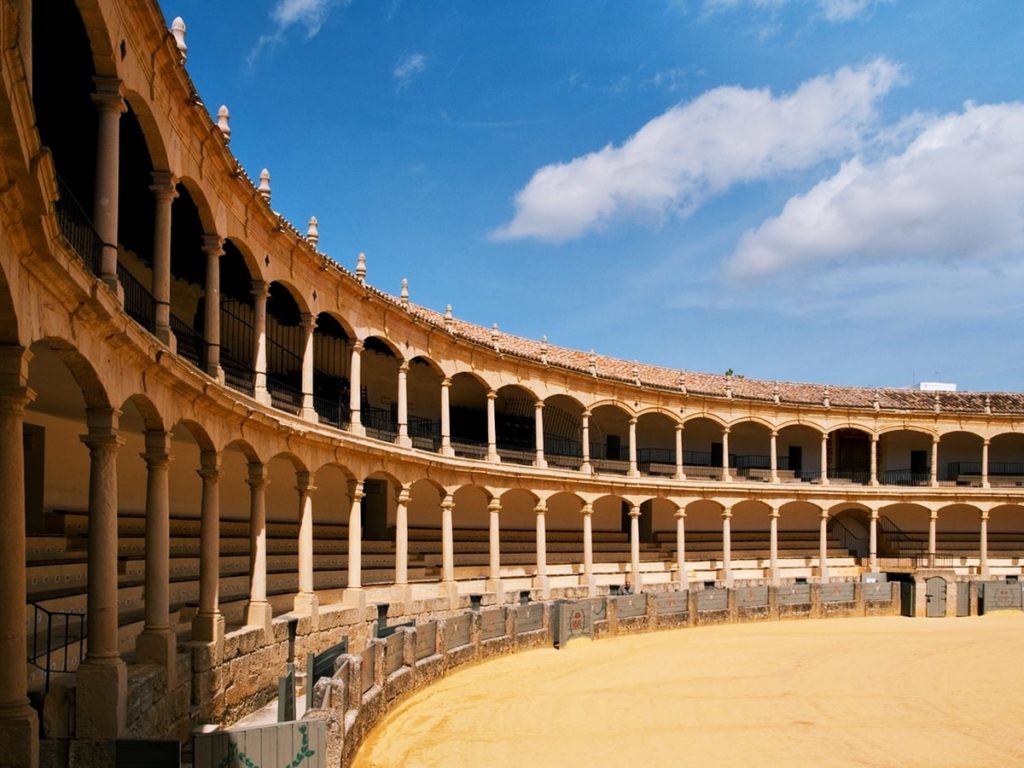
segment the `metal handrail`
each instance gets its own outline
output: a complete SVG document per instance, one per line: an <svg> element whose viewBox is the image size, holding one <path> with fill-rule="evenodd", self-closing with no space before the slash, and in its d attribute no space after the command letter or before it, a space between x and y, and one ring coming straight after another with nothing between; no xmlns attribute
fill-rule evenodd
<svg viewBox="0 0 1024 768"><path fill-rule="evenodd" d="M71 249L95 275L100 275L102 267L102 241L95 229L91 218L80 204L73 194L68 184L58 174L57 181L59 195L55 208L59 230Z"/></svg>
<svg viewBox="0 0 1024 768"><path fill-rule="evenodd" d="M204 360L206 348L206 341L193 327L172 313L170 319L170 327L177 340L177 354L200 368L204 367Z"/></svg>
<svg viewBox="0 0 1024 768"><path fill-rule="evenodd" d="M296 414L302 409L302 391L289 384L276 376L267 374L267 388L271 395L272 405L281 410Z"/></svg>
<svg viewBox="0 0 1024 768"><path fill-rule="evenodd" d="M931 477L930 472L927 468L924 472L916 472L910 469L902 468L904 469L887 470L882 473L882 483L886 485L909 486L925 486L930 485Z"/></svg>
<svg viewBox="0 0 1024 768"><path fill-rule="evenodd" d="M63 611L52 611L36 603L31 603L34 610L33 619L33 630L29 647L28 663L44 672L44 690L49 691L51 672L65 673L73 671L81 662L84 657L86 640L86 616L85 612ZM77 659L72 654L72 646L77 643ZM45 635L42 630L41 623L45 628ZM41 665L39 659L45 659Z"/></svg>
<svg viewBox="0 0 1024 768"><path fill-rule="evenodd" d="M150 333L155 332L154 298L147 288L119 261L116 266L116 274L124 294L124 311Z"/></svg>

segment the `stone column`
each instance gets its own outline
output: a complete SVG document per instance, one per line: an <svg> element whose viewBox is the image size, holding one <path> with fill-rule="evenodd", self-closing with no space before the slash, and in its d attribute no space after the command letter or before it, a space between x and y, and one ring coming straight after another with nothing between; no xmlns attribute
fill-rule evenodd
<svg viewBox="0 0 1024 768"><path fill-rule="evenodd" d="M398 431L397 444L403 447L410 448L412 444L408 432L408 380L409 362L403 360L400 364L398 370L398 404L397 409Z"/></svg>
<svg viewBox="0 0 1024 768"><path fill-rule="evenodd" d="M730 451L729 446L729 441L730 427L724 427L722 437L722 481L727 482L731 481L729 455Z"/></svg>
<svg viewBox="0 0 1024 768"><path fill-rule="evenodd" d="M629 467L628 472L629 476L639 476L637 457L637 441L636 437L637 417L631 417L629 421L628 446Z"/></svg>
<svg viewBox="0 0 1024 768"><path fill-rule="evenodd" d="M683 436L684 426L680 423L675 424L675 479L682 480L686 479L684 468L684 451Z"/></svg>
<svg viewBox="0 0 1024 768"><path fill-rule="evenodd" d="M118 522L116 460L117 449L123 442L117 435L118 411L111 409L87 410L88 433L80 439L89 448L90 458L87 579L88 585L87 623L88 631L87 655L78 669L76 705L77 738L113 739L125 733L127 704L127 669L120 657L118 631Z"/></svg>
<svg viewBox="0 0 1024 768"><path fill-rule="evenodd" d="M501 500L493 497L488 506L489 516L489 570L486 589L495 593L498 597L498 603L503 602L504 595L501 577L500 560L500 522Z"/></svg>
<svg viewBox="0 0 1024 768"><path fill-rule="evenodd" d="M454 500L451 494L447 494L441 502L442 520L442 581L447 584L454 584L454 552L452 512L454 507Z"/></svg>
<svg viewBox="0 0 1024 768"><path fill-rule="evenodd" d="M536 536L537 584L543 598L547 598L549 590L546 557L546 537L545 514L547 510L545 502L540 500L535 508L536 516Z"/></svg>
<svg viewBox="0 0 1024 768"><path fill-rule="evenodd" d="M581 453L582 457L581 472L589 474L593 472L591 463L589 433L589 423L590 411L584 410L581 416Z"/></svg>
<svg viewBox="0 0 1024 768"><path fill-rule="evenodd" d="M929 483L931 487L938 487L938 460L939 438L934 435L931 448L931 462Z"/></svg>
<svg viewBox="0 0 1024 768"><path fill-rule="evenodd" d="M872 508L870 515L869 546L869 568L872 573L877 573L879 569L878 562L877 534L879 513L878 509Z"/></svg>
<svg viewBox="0 0 1024 768"><path fill-rule="evenodd" d="M441 382L441 454L445 456L453 456L454 452L451 443L450 418L450 390L453 382L448 378L444 378Z"/></svg>
<svg viewBox="0 0 1024 768"><path fill-rule="evenodd" d="M268 472L266 465L256 461L250 461L248 465L248 484L250 488L250 550L249 554L250 566L250 579L249 600L246 625L263 627L265 631L270 631L272 624L272 608L267 599L267 542L265 498Z"/></svg>
<svg viewBox="0 0 1024 768"><path fill-rule="evenodd" d="M365 435L365 430L361 422L361 353L364 348L364 342L358 339L353 343L350 367L350 431L357 435Z"/></svg>
<svg viewBox="0 0 1024 768"><path fill-rule="evenodd" d="M100 277L112 290L117 290L117 258L119 182L119 118L126 110L121 81L115 78L94 77L95 92L92 99L97 111L97 143L93 223L102 245Z"/></svg>
<svg viewBox="0 0 1024 768"><path fill-rule="evenodd" d="M982 578L987 578L989 574L988 541L988 529L989 511L986 510L981 512L980 519L980 574Z"/></svg>
<svg viewBox="0 0 1024 768"><path fill-rule="evenodd" d="M870 460L870 475L869 484L872 486L879 486L877 466L878 468L878 447L879 439L877 435L871 435Z"/></svg>
<svg viewBox="0 0 1024 768"><path fill-rule="evenodd" d="M487 431L487 460L491 462L497 462L500 460L497 452L496 443L496 427L495 404L498 393L494 390L489 390L486 395Z"/></svg>
<svg viewBox="0 0 1024 768"><path fill-rule="evenodd" d="M396 498L396 565L395 584L403 587L408 585L408 505L411 500L411 485L402 485Z"/></svg>
<svg viewBox="0 0 1024 768"><path fill-rule="evenodd" d="M170 602L169 595L170 573L169 449L170 443L169 434L161 430L147 430L145 434L145 452L141 454L147 469L144 593L144 628L136 641L136 658L141 663L154 663L164 667L168 676L168 687L173 690L176 677L176 637L170 626Z"/></svg>
<svg viewBox="0 0 1024 768"><path fill-rule="evenodd" d="M206 345L206 355L205 362L207 374L223 382L224 373L220 365L221 328L220 319L221 292L220 287L220 257L224 254L223 239L216 235L208 235L203 238L203 252L206 257L206 279L204 313L204 337Z"/></svg>
<svg viewBox="0 0 1024 768"><path fill-rule="evenodd" d="M780 483L778 472L777 439L778 433L773 430L770 435L770 481L773 483Z"/></svg>
<svg viewBox="0 0 1024 768"><path fill-rule="evenodd" d="M541 468L546 468L547 466L544 454L544 431L543 416L544 402L539 399L535 404L535 445L536 451L535 466Z"/></svg>
<svg viewBox="0 0 1024 768"><path fill-rule="evenodd" d="M0 528L4 533L4 555L0 560L0 594L18 598L0 600L0 751L12 768L37 768L39 761L39 727L36 712L29 704L26 653L27 642L25 604L21 598L26 594L26 521L25 514L23 428L25 407L34 399L34 393L26 387L30 354L19 346L0 347L0 486L4 491L0 496Z"/></svg>
<svg viewBox="0 0 1024 768"><path fill-rule="evenodd" d="M303 347L301 377L301 395L302 401L300 417L307 421L318 422L318 415L315 409L313 397L314 381L314 331L317 319L311 314L303 312L300 316L300 323L303 333Z"/></svg>
<svg viewBox="0 0 1024 768"><path fill-rule="evenodd" d="M733 580L731 562L731 517L732 515L730 507L724 507L722 514L723 550L723 575L726 588L732 588Z"/></svg>
<svg viewBox="0 0 1024 768"><path fill-rule="evenodd" d="M823 485L829 485L828 470L828 434L823 432L821 443L820 456L821 476L820 483Z"/></svg>
<svg viewBox="0 0 1024 768"><path fill-rule="evenodd" d="M937 510L931 510L929 517L928 544L928 568L935 568L936 550L936 534L938 514Z"/></svg>
<svg viewBox="0 0 1024 768"><path fill-rule="evenodd" d="M267 317L267 302L269 295L269 284L263 281L252 281L252 294L254 298L254 327L253 331L254 339L253 365L254 369L254 398L265 405L271 405L271 399L267 384L267 341L266 337Z"/></svg>
<svg viewBox="0 0 1024 768"><path fill-rule="evenodd" d="M982 447L981 472L981 482L983 488L990 488L989 473L989 456L990 440L984 439Z"/></svg>
<svg viewBox="0 0 1024 768"><path fill-rule="evenodd" d="M297 474L297 487L299 512L298 567L299 589L294 599L293 610L299 615L316 615L318 607L318 599L315 594L314 577L314 559L313 510L312 493L315 489L311 482L310 472L300 470Z"/></svg>
<svg viewBox="0 0 1024 768"><path fill-rule="evenodd" d="M780 515L780 509L773 506L770 512L770 581L773 586L778 586L780 582L780 574L778 554L778 523Z"/></svg>
<svg viewBox="0 0 1024 768"><path fill-rule="evenodd" d="M681 590L688 590L689 578L686 566L685 545L685 516L686 518L685 506L680 506L675 514L676 522L677 546L677 569L679 576L679 585Z"/></svg>
<svg viewBox="0 0 1024 768"><path fill-rule="evenodd" d="M153 183L150 187L155 201L151 290L154 304L154 335L169 347L174 348L173 334L170 328L171 244L172 202L177 196L175 179L169 172L159 171L152 174Z"/></svg>
<svg viewBox="0 0 1024 768"><path fill-rule="evenodd" d="M822 583L827 583L829 578L828 559L828 539L827 526L829 514L827 509L822 509L820 518L819 535L819 568Z"/></svg>
<svg viewBox="0 0 1024 768"><path fill-rule="evenodd" d="M219 610L220 547L219 534L220 518L219 501L220 455L215 451L205 450L201 452L201 469L197 472L202 479L202 501L200 535L200 601L198 613L193 620L193 640L215 642L223 638L225 620Z"/></svg>
<svg viewBox="0 0 1024 768"><path fill-rule="evenodd" d="M362 512L361 503L364 496L364 484L361 480L349 484L351 503L348 530L348 566L346 595L358 598L362 592L361 577Z"/></svg>
<svg viewBox="0 0 1024 768"><path fill-rule="evenodd" d="M633 580L633 586L634 592L638 594L641 592L642 582L640 571L640 561L639 552L640 548L639 535L639 519L641 512L640 505L632 505L629 512L630 522L630 540L631 568Z"/></svg>
<svg viewBox="0 0 1024 768"><path fill-rule="evenodd" d="M593 560L593 541L592 522L593 506L588 503L582 507L581 512L583 519L583 540L584 550L583 554L584 574L584 584L587 588L588 592L588 596L596 596L596 582L594 577Z"/></svg>

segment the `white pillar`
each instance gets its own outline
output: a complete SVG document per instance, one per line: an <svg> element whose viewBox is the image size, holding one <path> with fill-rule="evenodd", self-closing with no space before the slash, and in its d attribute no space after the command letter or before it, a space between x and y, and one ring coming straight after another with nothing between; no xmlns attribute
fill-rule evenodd
<svg viewBox="0 0 1024 768"><path fill-rule="evenodd" d="M403 485L398 494L396 502L396 562L395 585L406 586L408 582L408 505L411 500L411 486Z"/></svg>
<svg viewBox="0 0 1024 768"><path fill-rule="evenodd" d="M682 590L688 590L689 578L686 566L685 545L685 516L686 518L685 506L681 506L675 514L676 520L677 550L677 569L679 581L679 588Z"/></svg>
<svg viewBox="0 0 1024 768"><path fill-rule="evenodd" d="M365 430L361 422L361 353L365 347L362 340L357 339L353 344L351 356L350 371L350 401L349 405L350 415L350 431L357 435L365 435Z"/></svg>
<svg viewBox="0 0 1024 768"><path fill-rule="evenodd" d="M732 513L730 507L724 507L722 514L723 563L723 575L726 588L732 588L733 580L731 562L731 519Z"/></svg>
<svg viewBox="0 0 1024 768"><path fill-rule="evenodd" d="M877 533L879 513L877 509L872 509L870 516L869 547L869 568L872 573L877 573L879 570L878 564L877 537Z"/></svg>
<svg viewBox="0 0 1024 768"><path fill-rule="evenodd" d="M310 615L317 613L318 603L314 586L314 557L313 510L312 493L315 489L311 482L310 472L300 470L297 474L297 485L299 517L298 558L298 566L299 588L293 603L293 610L299 615Z"/></svg>
<svg viewBox="0 0 1024 768"><path fill-rule="evenodd" d="M250 549L249 553L250 567L249 602L247 609L247 625L263 627L265 631L271 631L272 609L267 599L267 542L265 492L268 474L266 465L255 460L248 463L248 484L250 488Z"/></svg>
<svg viewBox="0 0 1024 768"><path fill-rule="evenodd" d="M97 111L97 143L93 223L102 245L100 277L112 289L117 290L117 277L116 273L118 233L119 177L119 118L126 110L120 81L114 78L94 77L95 91L91 96Z"/></svg>
<svg viewBox="0 0 1024 768"><path fill-rule="evenodd" d="M722 437L722 481L727 482L733 480L730 473L729 456L730 453L729 442L730 427L724 427Z"/></svg>
<svg viewBox="0 0 1024 768"><path fill-rule="evenodd" d="M548 584L546 554L546 538L545 515L547 509L544 501L540 501L535 508L536 518L536 548L537 570L537 586L540 590L542 597L546 599L548 595Z"/></svg>
<svg viewBox="0 0 1024 768"><path fill-rule="evenodd" d="M364 495L364 484L361 480L349 483L351 504L350 509L348 531L348 566L346 594L358 595L362 592L361 577L362 510L361 505Z"/></svg>
<svg viewBox="0 0 1024 768"><path fill-rule="evenodd" d="M982 511L980 517L980 574L983 578L987 578L989 574L988 543L988 529L989 511Z"/></svg>
<svg viewBox="0 0 1024 768"><path fill-rule="evenodd" d="M254 341L253 361L254 373L254 398L265 405L270 405L271 399L267 386L267 340L266 336L267 320L267 302L269 295L269 284L263 281L252 281L252 293L254 300L254 327L253 331Z"/></svg>
<svg viewBox="0 0 1024 768"><path fill-rule="evenodd" d="M487 423L487 461L496 462L500 460L497 452L496 443L496 425L495 406L497 395L496 390L489 390L486 395Z"/></svg>
<svg viewBox="0 0 1024 768"><path fill-rule="evenodd" d="M780 481L778 470L777 439L778 433L773 430L770 435L770 481L773 483L779 483Z"/></svg>
<svg viewBox="0 0 1024 768"><path fill-rule="evenodd" d="M981 474L982 488L990 488L989 473L989 454L990 440L984 439L982 447Z"/></svg>
<svg viewBox="0 0 1024 768"><path fill-rule="evenodd" d="M408 387L407 382L409 367L409 362L403 360L400 364L398 370L398 404L397 409L398 431L398 445L405 447L411 447L411 442L408 432Z"/></svg>
<svg viewBox="0 0 1024 768"><path fill-rule="evenodd" d="M581 417L581 453L582 457L581 472L589 474L592 473L592 469L590 453L589 424L590 411L584 410Z"/></svg>
<svg viewBox="0 0 1024 768"><path fill-rule="evenodd" d="M821 580L822 583L827 583L829 578L828 557L828 534L827 530L828 516L829 518L827 509L822 509L820 518L819 537L819 564Z"/></svg>
<svg viewBox="0 0 1024 768"><path fill-rule="evenodd" d="M445 456L450 456L454 455L451 443L450 418L450 390L453 382L448 378L444 378L441 382L441 454Z"/></svg>
<svg viewBox="0 0 1024 768"><path fill-rule="evenodd" d="M171 245L172 206L173 201L177 196L175 178L168 172L154 172L152 176L153 184L150 188L155 200L151 291L154 305L154 335L166 345L171 346L173 335L170 328Z"/></svg>
<svg viewBox="0 0 1024 768"><path fill-rule="evenodd" d="M448 494L441 502L442 520L442 582L449 584L454 583L454 558L453 513L454 501L452 495Z"/></svg>
<svg viewBox="0 0 1024 768"><path fill-rule="evenodd" d="M629 513L630 519L630 539L631 567L634 592L638 594L641 592L642 582L640 571L640 561L639 552L640 548L639 533L639 519L641 512L639 505L632 505Z"/></svg>
<svg viewBox="0 0 1024 768"><path fill-rule="evenodd" d="M142 663L148 662L163 666L173 682L177 667L176 638L170 627L170 602L169 598L170 570L169 475L169 434L162 430L147 430L145 434L145 452L141 454L147 469L144 593L144 628L136 641L136 659Z"/></svg>
<svg viewBox="0 0 1024 768"><path fill-rule="evenodd" d="M216 451L203 450L200 455L201 468L197 471L202 480L201 518L200 525L200 593L199 610L192 623L193 640L214 642L223 637L224 619L219 609L220 549L219 529L220 525L219 495L220 457Z"/></svg>
<svg viewBox="0 0 1024 768"><path fill-rule="evenodd" d="M929 483L931 487L938 487L938 458L939 440L938 436L933 436L933 439L931 449L931 462Z"/></svg>
<svg viewBox="0 0 1024 768"><path fill-rule="evenodd" d="M206 257L206 279L204 311L204 338L206 345L205 365L207 373L214 378L223 379L223 372L220 365L220 343L221 339L220 316L221 293L220 288L220 258L224 253L222 237L213 235L203 237L203 252Z"/></svg>
<svg viewBox="0 0 1024 768"><path fill-rule="evenodd" d="M935 568L936 550L936 535L938 512L932 509L929 516L928 547L928 568Z"/></svg>
<svg viewBox="0 0 1024 768"><path fill-rule="evenodd" d="M582 507L581 512L583 519L583 539L584 551L583 555L584 567L584 584L587 588L587 592L588 596L596 596L596 582L594 577L593 560L593 541L592 522L593 506L588 503Z"/></svg>
<svg viewBox="0 0 1024 768"><path fill-rule="evenodd" d="M684 453L683 434L684 426L680 423L675 424L675 479L682 480L686 479L684 468Z"/></svg>
<svg viewBox="0 0 1024 768"><path fill-rule="evenodd" d="M637 441L636 437L637 417L631 417L629 421L629 428L628 437L629 441L628 446L629 467L628 474L631 476L638 476L639 474L637 459Z"/></svg>
<svg viewBox="0 0 1024 768"><path fill-rule="evenodd" d="M500 522L501 500L495 496L488 504L489 518L489 575L486 587L489 591L496 592L500 604L504 599L504 593L502 588L500 558Z"/></svg>
<svg viewBox="0 0 1024 768"><path fill-rule="evenodd" d="M828 434L823 432L821 443L820 456L821 476L820 483L823 485L829 485L828 468L828 457L827 453L828 449Z"/></svg>
<svg viewBox="0 0 1024 768"><path fill-rule="evenodd" d="M26 521L25 517L23 428L25 408L35 395L26 385L30 353L18 346L0 347L4 362L0 368L0 486L4 491L0 496L0 528L4 533L4 555L0 560L0 594L17 597L0 601L0 741L6 748L5 760L14 768L37 768L39 761L39 727L36 713L29 703L27 670L25 653L27 645L25 604L21 598L26 594Z"/></svg>
<svg viewBox="0 0 1024 768"><path fill-rule="evenodd" d="M313 394L314 384L314 331L316 324L316 318L311 314L303 312L300 316L300 323L303 333L303 347L301 377L301 408L300 417L308 421L317 422L319 418L314 406Z"/></svg>
<svg viewBox="0 0 1024 768"><path fill-rule="evenodd" d="M871 435L870 452L870 473L869 484L872 486L879 486L878 473L878 449L879 437L876 435Z"/></svg>
<svg viewBox="0 0 1024 768"><path fill-rule="evenodd" d="M778 586L780 582L780 573L778 555L778 522L780 515L780 511L777 507L773 507L770 512L770 581L773 586Z"/></svg>
<svg viewBox="0 0 1024 768"><path fill-rule="evenodd" d="M543 416L544 402L539 399L535 404L535 443L536 453L535 466L542 468L548 467L544 455L544 433Z"/></svg>

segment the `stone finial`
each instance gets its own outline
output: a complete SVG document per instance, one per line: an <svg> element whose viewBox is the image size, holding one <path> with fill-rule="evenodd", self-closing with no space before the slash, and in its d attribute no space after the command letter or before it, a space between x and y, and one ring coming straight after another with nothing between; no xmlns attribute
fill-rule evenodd
<svg viewBox="0 0 1024 768"><path fill-rule="evenodd" d="M592 349L589 354L588 363L589 371L592 376L597 376L597 358L594 350Z"/></svg>
<svg viewBox="0 0 1024 768"><path fill-rule="evenodd" d="M217 126L223 135L226 143L230 143L231 134L231 130L229 122L230 118L230 113L226 105L221 105L218 110L217 115Z"/></svg>
<svg viewBox="0 0 1024 768"><path fill-rule="evenodd" d="M498 323L493 323L491 331L491 336L492 344L497 351L501 345L499 345L500 335Z"/></svg>
<svg viewBox="0 0 1024 768"><path fill-rule="evenodd" d="M548 363L548 340L546 335L543 335L541 340L540 349L540 357L542 364L547 365Z"/></svg>
<svg viewBox="0 0 1024 768"><path fill-rule="evenodd" d="M268 169L265 168L261 170L259 177L259 182L257 190L267 203L269 204L271 199L270 174Z"/></svg>
<svg viewBox="0 0 1024 768"><path fill-rule="evenodd" d="M733 397L733 389L732 378L729 374L726 379L725 387L725 393L727 398L732 399Z"/></svg>
<svg viewBox="0 0 1024 768"><path fill-rule="evenodd" d="M308 241L315 249L318 244L319 238L318 220L315 216L311 216L308 222L307 234L306 236Z"/></svg>
<svg viewBox="0 0 1024 768"><path fill-rule="evenodd" d="M940 394L936 391L934 398L934 413L940 413L941 409Z"/></svg>
<svg viewBox="0 0 1024 768"><path fill-rule="evenodd" d="M991 403L991 399L990 395L986 394L984 402L984 409L986 414L991 414L992 412Z"/></svg>
<svg viewBox="0 0 1024 768"><path fill-rule="evenodd" d="M778 384L773 384L772 397L774 404L779 405L780 403L780 392Z"/></svg>
<svg viewBox="0 0 1024 768"><path fill-rule="evenodd" d="M447 304L444 316L444 323L445 329L450 332L452 327L453 321L453 309L451 304Z"/></svg>
<svg viewBox="0 0 1024 768"><path fill-rule="evenodd" d="M185 39L186 30L186 26L182 17L178 16L173 19L170 30L181 56L183 63L187 57L187 47Z"/></svg>
<svg viewBox="0 0 1024 768"><path fill-rule="evenodd" d="M880 411L880 401L879 396L877 390L873 396L872 402L872 406L875 411Z"/></svg>
<svg viewBox="0 0 1024 768"><path fill-rule="evenodd" d="M684 395L688 392L685 384L685 379L684 375L680 372L677 376L676 381L677 386Z"/></svg>
<svg viewBox="0 0 1024 768"><path fill-rule="evenodd" d="M823 394L822 403L825 408L830 408L830 400L829 387L826 385L824 388Z"/></svg>
<svg viewBox="0 0 1024 768"><path fill-rule="evenodd" d="M400 299L403 306L408 306L409 302L409 290L408 283L408 279L403 277L401 282Z"/></svg>
<svg viewBox="0 0 1024 768"><path fill-rule="evenodd" d="M358 281L362 284L365 280L367 270L365 253L359 252L357 259L357 264L355 272Z"/></svg>
<svg viewBox="0 0 1024 768"><path fill-rule="evenodd" d="M638 361L634 360L633 365L631 371L631 377L635 386L641 386L640 374L639 372Z"/></svg>

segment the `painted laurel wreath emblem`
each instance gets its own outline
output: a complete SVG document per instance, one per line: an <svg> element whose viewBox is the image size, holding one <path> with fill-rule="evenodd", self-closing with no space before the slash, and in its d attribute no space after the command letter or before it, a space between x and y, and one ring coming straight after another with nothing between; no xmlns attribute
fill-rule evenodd
<svg viewBox="0 0 1024 768"><path fill-rule="evenodd" d="M574 609L570 616L570 628L573 633L582 632L584 628L584 618L582 610L578 609Z"/></svg>

